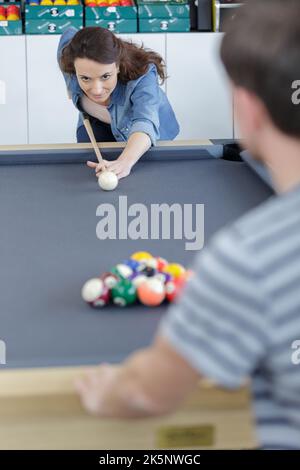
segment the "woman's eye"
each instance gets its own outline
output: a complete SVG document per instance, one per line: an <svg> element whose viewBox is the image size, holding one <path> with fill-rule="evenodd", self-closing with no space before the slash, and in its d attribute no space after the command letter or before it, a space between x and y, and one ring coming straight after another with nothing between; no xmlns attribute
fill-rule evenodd
<svg viewBox="0 0 300 470"><path fill-rule="evenodd" d="M106 80L110 78L110 75L106 74L104 76L103 74L103 79Z"/></svg>
<svg viewBox="0 0 300 470"><path fill-rule="evenodd" d="M81 80L84 82L88 82L89 80L89 78L85 77L81 77Z"/></svg>

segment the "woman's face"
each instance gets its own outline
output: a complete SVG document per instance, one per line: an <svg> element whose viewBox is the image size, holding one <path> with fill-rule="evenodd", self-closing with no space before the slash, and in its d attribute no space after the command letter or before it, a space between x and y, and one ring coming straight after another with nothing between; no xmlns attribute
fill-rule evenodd
<svg viewBox="0 0 300 470"><path fill-rule="evenodd" d="M108 64L101 64L92 60L84 58L77 58L74 63L77 78L80 86L89 99L99 104L107 104L109 100L109 97L117 85L117 80L118 68L116 63Z"/></svg>

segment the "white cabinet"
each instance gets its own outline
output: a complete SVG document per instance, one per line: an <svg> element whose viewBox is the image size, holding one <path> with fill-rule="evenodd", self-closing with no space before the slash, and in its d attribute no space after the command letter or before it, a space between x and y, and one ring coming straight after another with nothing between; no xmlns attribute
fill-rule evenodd
<svg viewBox="0 0 300 470"><path fill-rule="evenodd" d="M25 42L25 36L1 36L0 39L0 145L21 144L25 144L28 142L27 131L27 107L26 84L26 65Z"/></svg>
<svg viewBox="0 0 300 470"><path fill-rule="evenodd" d="M38 143L67 143L76 142L76 127L78 116L78 112L68 97L64 80L57 63L56 56L57 47L60 37L59 35L45 35L29 36L26 36L27 46L28 99L29 133L29 143L33 144Z"/></svg>
<svg viewBox="0 0 300 470"><path fill-rule="evenodd" d="M233 138L233 113L232 98L228 81L218 56L218 51L222 34L210 33L197 33L181 34L166 34L166 58L169 78L167 82L167 94L179 121L181 128L178 138L182 139Z"/></svg>

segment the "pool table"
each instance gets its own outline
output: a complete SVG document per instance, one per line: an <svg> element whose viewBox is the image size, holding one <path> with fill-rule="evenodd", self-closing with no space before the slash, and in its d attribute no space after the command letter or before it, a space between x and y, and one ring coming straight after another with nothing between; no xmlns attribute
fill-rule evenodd
<svg viewBox="0 0 300 470"><path fill-rule="evenodd" d="M120 197L126 196L128 207L136 203L142 203L150 210L150 204L204 204L204 246L216 231L270 197L272 190L243 162L228 152L228 143L221 141L178 142L162 142L147 152L133 169L130 176L121 180L115 191L105 192L98 187L94 174L84 163L96 159L90 144L0 147L0 234L1 252L0 339L6 344L6 363L0 366L0 422L5 423L5 430L0 424L0 447L45 448L72 448L112 448L113 443L98 437L114 426L113 436L119 435L123 424L111 424L105 419L105 431L97 429L98 436L95 441L93 426L104 426L82 413L72 387L72 381L84 365L120 361L136 349L150 344L167 304L152 309L141 305L123 308L110 305L96 311L81 300L81 287L86 280L108 270L136 251L143 250L187 266L192 264L196 251L186 250L185 239L131 239L117 230L115 239L100 240L95 233L99 217L96 212L100 204L112 204L119 218ZM69 432L67 440L57 438L57 430L63 418L77 415L77 424L84 421L89 430ZM119 143L100 144L105 159L115 159L122 150ZM234 444L204 435L207 440L196 442L195 446L219 447ZM42 414L49 433L49 423L56 415L52 437L46 438L40 430ZM117 439L117 448L137 448L137 443ZM140 443L142 448L160 446L152 440ZM131 424L134 436L138 436L140 424ZM24 429L33 419L34 424L31 434ZM230 402L234 409L239 401L236 394ZM162 440L162 447L172 447L170 440ZM169 417L166 422L175 424L177 418ZM241 446L246 445L241 431ZM205 392L201 391L210 399L211 392ZM8 431L10 425L12 430L11 438Z"/></svg>

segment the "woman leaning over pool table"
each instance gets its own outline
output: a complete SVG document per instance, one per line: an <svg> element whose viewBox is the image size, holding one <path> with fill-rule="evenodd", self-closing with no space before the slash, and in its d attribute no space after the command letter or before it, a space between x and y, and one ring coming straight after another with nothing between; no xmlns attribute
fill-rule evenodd
<svg viewBox="0 0 300 470"><path fill-rule="evenodd" d="M104 165L110 170L116 173L119 179L126 176L130 173L132 167L147 150L159 140L173 140L179 132L179 126L172 108L165 94L159 86L159 79L163 82L166 78L163 59L156 53L120 39L108 30L100 27L88 27L76 32L75 28L69 28L61 37L58 49L58 61L66 82L69 94L75 106L89 115L91 124L97 141L127 141L126 145L118 159L112 162L105 161ZM84 127L80 113L77 129L77 142L89 142L89 138ZM88 166L94 168L97 176L103 168L103 164L88 162Z"/></svg>

